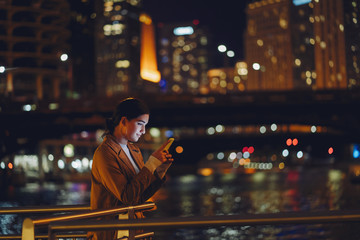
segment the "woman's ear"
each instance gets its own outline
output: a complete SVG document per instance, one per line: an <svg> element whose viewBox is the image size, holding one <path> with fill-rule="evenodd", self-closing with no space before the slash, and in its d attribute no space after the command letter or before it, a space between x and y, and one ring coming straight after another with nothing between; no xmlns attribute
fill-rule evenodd
<svg viewBox="0 0 360 240"><path fill-rule="evenodd" d="M126 126L127 120L127 118L126 117L122 117L120 121L121 124L125 126Z"/></svg>

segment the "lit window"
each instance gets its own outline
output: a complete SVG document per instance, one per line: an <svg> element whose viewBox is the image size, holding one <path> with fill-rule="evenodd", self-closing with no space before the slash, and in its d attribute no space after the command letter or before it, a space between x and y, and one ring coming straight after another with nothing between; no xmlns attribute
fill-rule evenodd
<svg viewBox="0 0 360 240"><path fill-rule="evenodd" d="M173 33L178 36L189 35L193 34L194 33L194 29L190 26L185 26L187 27L180 27L174 28Z"/></svg>
<svg viewBox="0 0 360 240"><path fill-rule="evenodd" d="M344 25L343 24L339 24L339 28L341 32L342 31L343 33L344 29Z"/></svg>
<svg viewBox="0 0 360 240"><path fill-rule="evenodd" d="M263 40L259 39L257 41L257 45L261 47L262 45L263 47Z"/></svg>

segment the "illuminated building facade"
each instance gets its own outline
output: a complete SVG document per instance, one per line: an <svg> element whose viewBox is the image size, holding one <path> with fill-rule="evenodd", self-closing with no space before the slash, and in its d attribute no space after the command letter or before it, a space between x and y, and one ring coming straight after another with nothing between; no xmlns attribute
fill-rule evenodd
<svg viewBox="0 0 360 240"><path fill-rule="evenodd" d="M344 1L344 19L346 55L347 66L348 86L350 88L356 87L360 87L360 0L353 0L349 1Z"/></svg>
<svg viewBox="0 0 360 240"><path fill-rule="evenodd" d="M95 34L96 90L99 95L112 96L118 94L131 94L142 90L143 81L140 76L140 24L139 19L141 11L141 1L125 1L107 0L105 1L97 0L95 7L96 13Z"/></svg>
<svg viewBox="0 0 360 240"><path fill-rule="evenodd" d="M234 93L245 90L245 84L247 77L247 66L245 62L238 62L235 67L219 68L210 69L208 72L208 76L209 86L208 84L209 93L216 93L225 94Z"/></svg>
<svg viewBox="0 0 360 240"><path fill-rule="evenodd" d="M208 48L208 33L205 29L198 26L198 21L195 20L191 23L169 24L159 24L158 30L159 48L159 69L161 73L161 78L160 85L165 92L178 94L183 93L189 93L193 94L200 93L209 93L208 85L207 72L209 63Z"/></svg>
<svg viewBox="0 0 360 240"><path fill-rule="evenodd" d="M310 16L309 21L314 22L315 46L314 44L315 51L316 89L337 88L335 89L343 88L347 88L346 64L345 47L344 22L343 0L316 0L308 4L313 10L313 16Z"/></svg>
<svg viewBox="0 0 360 240"><path fill-rule="evenodd" d="M247 24L247 30L245 34L245 48L246 60L248 64L248 79L246 89L249 90L288 90L293 88L293 70L291 62L293 62L291 52L291 31L289 25L290 19L290 4L289 0L284 0L270 1L265 0L249 4L247 10L248 23Z"/></svg>
<svg viewBox="0 0 360 240"><path fill-rule="evenodd" d="M67 40L70 36L70 32L67 28L69 21L69 6L66 1L55 0L41 1L16 1L8 0L6 1L0 1L0 64L1 68L0 77L0 95L5 96L10 96L14 99L29 100L40 99L56 99L66 94L60 89L69 89L72 80L67 63L60 61L61 54L68 53L69 47Z"/></svg>
<svg viewBox="0 0 360 240"><path fill-rule="evenodd" d="M246 35L246 59L249 65L249 77L247 90L276 90L299 89L332 89L347 88L345 45L343 1L329 0L263 0L249 4L247 9L248 19L248 27Z"/></svg>

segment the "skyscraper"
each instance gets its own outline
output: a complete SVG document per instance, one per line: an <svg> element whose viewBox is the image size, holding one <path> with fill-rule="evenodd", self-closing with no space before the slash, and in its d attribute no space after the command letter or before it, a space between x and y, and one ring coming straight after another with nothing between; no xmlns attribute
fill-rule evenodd
<svg viewBox="0 0 360 240"><path fill-rule="evenodd" d="M96 87L98 95L112 96L118 94L127 94L142 91L142 80L140 77L140 24L139 19L141 11L141 1L125 1L107 0L109 1L96 0L95 10L96 9L95 35L96 81Z"/></svg>
<svg viewBox="0 0 360 240"><path fill-rule="evenodd" d="M247 12L248 22L245 37L246 60L248 64L248 73L247 90L287 90L293 88L293 70L292 65L293 59L291 46L290 15L290 2L287 0L263 0L248 5Z"/></svg>
<svg viewBox="0 0 360 240"><path fill-rule="evenodd" d="M316 89L325 89L329 88L332 89L347 88L346 64L345 49L344 22L343 0L316 0L313 2L309 3L309 5L313 10L313 16L309 16L309 21L313 21L314 27L315 43L314 45L315 51Z"/></svg>
<svg viewBox="0 0 360 240"><path fill-rule="evenodd" d="M160 23L158 27L159 54L159 67L162 77L160 84L165 92L178 94L183 93L189 93L193 94L200 93L208 93L208 84L207 73L209 61L208 50L209 41L208 36L208 31L198 25L198 21L194 20L193 22L179 23L174 23L170 24Z"/></svg>
<svg viewBox="0 0 360 240"><path fill-rule="evenodd" d="M69 12L69 7L66 1L51 0L45 1L0 1L0 65L5 71L0 74L0 94L5 95L24 100L56 99L65 95L64 89L68 89L72 79L68 77L69 69L67 63L61 62L60 57L64 54L68 53L70 47L67 42L71 32L67 28L69 20L69 16L63 13ZM63 55L63 61L67 55Z"/></svg>
<svg viewBox="0 0 360 240"><path fill-rule="evenodd" d="M298 89L338 89L347 87L346 60L345 54L344 19L343 2L338 0L262 0L249 4L247 9L248 19L248 28L246 34L246 59L249 65L248 90L275 90Z"/></svg>
<svg viewBox="0 0 360 240"><path fill-rule="evenodd" d="M71 32L71 36L69 40L71 47L71 51L68 57L71 59L73 83L73 97L79 97L90 94L93 94L95 90L94 47L94 24L96 19L96 15L94 9L94 0L71 0L69 3L71 8L69 29Z"/></svg>
<svg viewBox="0 0 360 240"><path fill-rule="evenodd" d="M347 69L348 83L348 87L351 88L355 87L360 88L360 0L353 0L351 1L344 1L344 18L345 40Z"/></svg>

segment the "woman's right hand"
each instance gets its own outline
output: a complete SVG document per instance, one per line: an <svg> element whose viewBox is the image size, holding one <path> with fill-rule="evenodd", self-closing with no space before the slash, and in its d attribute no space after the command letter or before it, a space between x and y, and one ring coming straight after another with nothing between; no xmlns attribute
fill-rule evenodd
<svg viewBox="0 0 360 240"><path fill-rule="evenodd" d="M169 152L169 151L164 149L165 147L171 140L170 139L167 141L154 152L152 153L152 157L153 156L159 160L163 163L167 163L175 161L174 160Z"/></svg>

